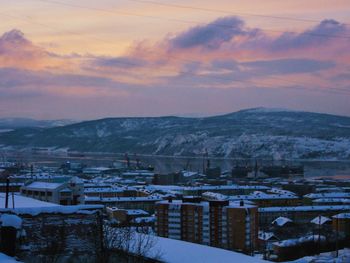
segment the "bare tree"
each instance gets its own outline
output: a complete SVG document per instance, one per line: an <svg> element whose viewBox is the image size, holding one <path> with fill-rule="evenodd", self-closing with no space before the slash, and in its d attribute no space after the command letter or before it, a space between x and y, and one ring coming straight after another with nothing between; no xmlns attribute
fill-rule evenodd
<svg viewBox="0 0 350 263"><path fill-rule="evenodd" d="M156 237L150 234L138 233L135 228L131 227L114 227L105 222L103 232L104 230L104 248L105 262L108 262L109 258L114 254L116 254L124 258L128 262L131 257L138 258L146 258L150 256L154 259L160 260L161 255L160 251L156 251L156 245L157 241Z"/></svg>

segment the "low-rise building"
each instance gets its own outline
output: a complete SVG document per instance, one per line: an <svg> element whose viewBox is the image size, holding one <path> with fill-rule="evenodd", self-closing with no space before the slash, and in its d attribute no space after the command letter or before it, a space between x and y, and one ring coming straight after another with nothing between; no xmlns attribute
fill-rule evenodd
<svg viewBox="0 0 350 263"><path fill-rule="evenodd" d="M290 219L295 223L300 224L305 224L310 222L314 218L320 215L328 217L331 217L339 213L346 212L350 212L350 205L336 205L332 206L304 206L282 207L263 207L258 209L259 213L259 221L260 227L265 227L270 225L276 218L281 217L286 217Z"/></svg>
<svg viewBox="0 0 350 263"><path fill-rule="evenodd" d="M124 224L128 224L132 222L135 218L146 217L150 216L149 215L146 211L139 209L120 209L116 207L108 207L107 206L106 211L108 215L111 220L115 220L119 223Z"/></svg>
<svg viewBox="0 0 350 263"><path fill-rule="evenodd" d="M78 177L73 177L67 181L58 183L52 182L32 181L22 186L20 191L23 196L31 197L40 200L58 204L65 205L69 205L84 204L84 190L83 183Z"/></svg>
<svg viewBox="0 0 350 263"><path fill-rule="evenodd" d="M117 207L121 209L141 209L146 211L150 213L154 213L155 205L156 202L163 200L161 197L155 196L149 196L145 197L114 197L110 198L90 197L86 197L85 200L85 204L101 204L107 207Z"/></svg>

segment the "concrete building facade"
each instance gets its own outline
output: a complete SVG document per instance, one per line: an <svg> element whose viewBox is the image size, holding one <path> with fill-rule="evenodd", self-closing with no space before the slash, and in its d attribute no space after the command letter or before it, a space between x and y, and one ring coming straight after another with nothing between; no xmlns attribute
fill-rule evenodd
<svg viewBox="0 0 350 263"><path fill-rule="evenodd" d="M54 203L62 205L71 205L84 204L84 184L78 177L74 177L65 182L59 183L52 182L32 181L22 186L20 191L21 195L37 199L43 201Z"/></svg>

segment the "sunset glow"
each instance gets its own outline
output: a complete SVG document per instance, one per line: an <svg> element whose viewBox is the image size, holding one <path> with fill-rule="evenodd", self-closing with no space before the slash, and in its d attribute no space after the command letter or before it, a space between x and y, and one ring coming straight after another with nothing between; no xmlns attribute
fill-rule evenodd
<svg viewBox="0 0 350 263"><path fill-rule="evenodd" d="M47 0L1 0L0 5L1 26L0 30L0 117L29 117L46 119L61 118L89 119L110 116L146 116L198 114L211 115L252 107L278 107L346 115L350 115L350 10L349 0L327 1L320 0L298 1L219 0L215 1L163 1L103 0L99 1Z"/></svg>

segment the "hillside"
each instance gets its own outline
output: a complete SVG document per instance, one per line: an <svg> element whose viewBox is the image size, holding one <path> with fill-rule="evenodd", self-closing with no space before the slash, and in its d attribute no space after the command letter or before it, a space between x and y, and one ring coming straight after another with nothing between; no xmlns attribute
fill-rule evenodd
<svg viewBox="0 0 350 263"><path fill-rule="evenodd" d="M0 133L0 144L2 148L7 147L25 148L32 147L46 147L65 148L76 151L103 152L121 152L142 153L164 155L202 155L207 148L209 155L224 157L250 158L299 159L350 159L350 118L346 117L324 114L273 109L258 108L245 110L220 116L201 118L165 117L135 118L112 118L83 122L60 127L48 128L23 128L8 132Z"/></svg>

